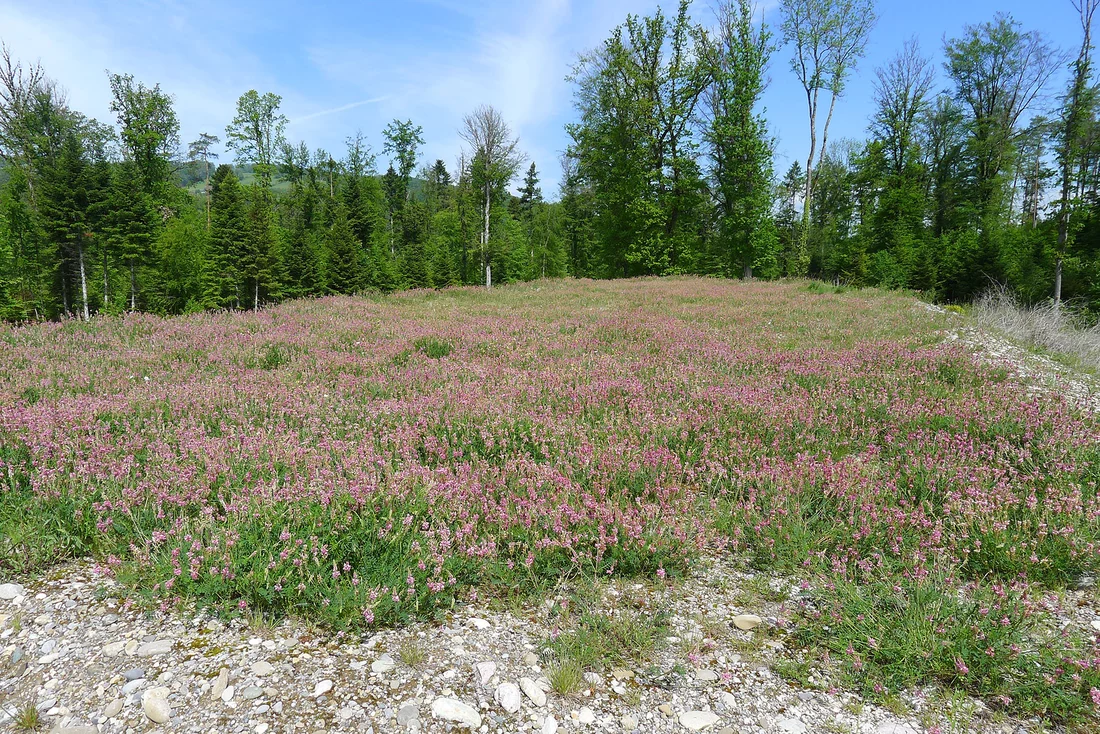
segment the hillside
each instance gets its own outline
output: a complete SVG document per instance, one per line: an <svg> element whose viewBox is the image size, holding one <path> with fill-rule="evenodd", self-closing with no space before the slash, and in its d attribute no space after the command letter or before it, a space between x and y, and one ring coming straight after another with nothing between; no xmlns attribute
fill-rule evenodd
<svg viewBox="0 0 1100 734"><path fill-rule="evenodd" d="M948 335L961 318L895 293L813 285L678 278L607 281L542 281L492 290L470 288L288 302L267 310L162 319L147 315L0 329L0 582L0 625L4 640L4 709L13 717L28 705L56 724L103 724L107 732L145 725L164 703L177 727L189 731L396 731L394 719L424 732L476 717L483 731L631 730L644 731L1005 731L1050 725L1081 731L1097 723L1100 600L1090 580L1098 573L1100 421L1055 390L1033 390L1005 364ZM86 663L60 690L47 683L77 659ZM144 657L140 645L155 638L165 643Z"/></svg>

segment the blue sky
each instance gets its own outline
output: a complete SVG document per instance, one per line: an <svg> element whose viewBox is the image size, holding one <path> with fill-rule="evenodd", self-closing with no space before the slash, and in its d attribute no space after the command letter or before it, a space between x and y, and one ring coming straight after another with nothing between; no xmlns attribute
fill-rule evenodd
<svg viewBox="0 0 1100 734"><path fill-rule="evenodd" d="M463 0L240 2L205 0L0 0L0 36L22 61L41 60L48 73L67 89L72 106L90 116L111 121L106 70L127 72L174 95L184 143L205 131L223 136L239 95L250 88L280 94L290 123L286 136L340 154L347 136L361 129L376 152L381 150L381 130L391 118L410 118L425 128L424 160L444 159L453 169L461 146L457 131L463 115L483 103L498 106L520 137L522 147L543 173L544 189L552 196L558 181L558 156L569 142L562 126L573 117L572 92L565 78L578 52L595 47L629 13L651 13L658 0ZM984 22L1003 10L1068 50L1079 43L1077 21L1069 0L879 0L880 21L846 97L839 102L830 139L863 137L870 111L873 68L886 64L907 37L917 36L925 52L941 62L943 38L960 34L965 24ZM773 58L765 104L777 142L777 169L780 174L795 158L805 158L808 139L804 96L788 65L789 49L781 49ZM692 13L703 24L713 19L713 0L695 0ZM777 0L762 2L766 21L778 23Z"/></svg>

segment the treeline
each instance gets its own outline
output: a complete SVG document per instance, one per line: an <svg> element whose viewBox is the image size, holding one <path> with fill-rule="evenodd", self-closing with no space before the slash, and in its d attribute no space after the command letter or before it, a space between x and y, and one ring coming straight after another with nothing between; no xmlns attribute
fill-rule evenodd
<svg viewBox="0 0 1100 734"><path fill-rule="evenodd" d="M225 130L225 144L240 166L217 165L219 136L205 133L189 144L186 160L178 159L179 126L169 94L122 74L109 75L118 127L104 125L69 108L60 89L38 65L25 69L4 50L0 72L0 143L6 180L0 188L0 317L11 320L69 318L139 309L171 315L210 309L254 309L286 298L427 287L559 277L568 273L563 206L544 201L535 164L527 167L518 197L507 190L525 162L514 136L497 111L483 106L465 119L463 133L470 146L453 175L442 160L417 169L424 140L420 126L395 120L381 133L390 166L379 175L376 155L359 133L338 156L286 141L279 96L249 91L238 100L237 114Z"/></svg>
<svg viewBox="0 0 1100 734"><path fill-rule="evenodd" d="M209 309L247 309L293 297L575 276L602 277L696 273L732 277L815 277L858 285L916 289L941 300L966 301L995 283L1009 286L1027 301L1064 301L1100 313L1100 99L1092 66L1091 23L1099 0L1069 0L1081 19L1081 47L1065 53L1004 14L948 38L937 61L913 40L874 73L874 110L865 140L829 141L830 127L876 23L874 0L782 0L778 26L767 27L748 0L727 0L707 27L692 20L689 0L682 0L675 15L629 16L599 48L580 57L572 72L576 111L556 202L544 201L535 164L529 163L505 120L493 107L481 107L463 120L464 152L452 168L442 161L421 165L423 130L411 121L393 121L383 132L377 154L358 133L336 154L287 141L279 96L248 91L223 134L237 167L217 163L221 137L204 133L180 155L179 125L168 93L124 75L110 74L115 124L105 125L70 109L60 88L37 66L24 68L4 50L0 73L0 317L17 320L70 317L133 310L178 313ZM809 135L808 156L777 177L774 139L760 101L781 51L805 95ZM940 63L950 86L936 89L936 66Z"/></svg>
<svg viewBox="0 0 1100 734"><path fill-rule="evenodd" d="M1080 15L1081 47L1066 53L1003 13L945 40L940 61L949 86L936 90L936 62L913 38L886 64L874 71L874 109L866 139L829 142L830 125L877 21L873 0L782 0L779 28L764 27L747 0L734 0L720 6L716 29L693 24L684 0L676 17L630 17L597 51L582 58L574 72L579 121L571 125L573 172L569 185L586 193L593 247L588 252L605 276L699 272L726 276L813 277L853 284L915 289L942 300L967 301L994 284L1007 285L1026 300L1071 301L1082 309L1100 313L1100 102L1092 62L1091 26L1098 0L1072 0L1063 7ZM759 106L771 58L780 50L789 52L789 69L805 94L810 154L774 181L774 142Z"/></svg>

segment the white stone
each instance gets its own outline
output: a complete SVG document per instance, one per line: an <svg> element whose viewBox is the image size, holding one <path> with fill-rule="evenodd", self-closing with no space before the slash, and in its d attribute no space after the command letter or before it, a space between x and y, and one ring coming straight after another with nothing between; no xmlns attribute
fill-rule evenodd
<svg viewBox="0 0 1100 734"><path fill-rule="evenodd" d="M720 678L717 673L711 670L695 670L695 676L696 680L702 682L712 682L716 681Z"/></svg>
<svg viewBox="0 0 1100 734"><path fill-rule="evenodd" d="M384 654L370 664L372 672L380 674L390 672L396 667L396 663L391 656L387 654Z"/></svg>
<svg viewBox="0 0 1100 734"><path fill-rule="evenodd" d="M171 651L175 643L171 640L157 640L152 642L146 643L139 646L136 651L137 656L142 657L148 657L167 653Z"/></svg>
<svg viewBox="0 0 1100 734"><path fill-rule="evenodd" d="M107 644L102 649L102 651L105 655L114 657L120 655L126 647L126 642L125 640Z"/></svg>
<svg viewBox="0 0 1100 734"><path fill-rule="evenodd" d="M741 630L750 631L761 625L763 620L758 616L753 614L747 614L743 615L737 615L732 619L734 626Z"/></svg>
<svg viewBox="0 0 1100 734"><path fill-rule="evenodd" d="M482 686L488 685L490 681L497 671L497 663L489 661L491 662L486 662L478 663L476 667L480 680Z"/></svg>
<svg viewBox="0 0 1100 734"><path fill-rule="evenodd" d="M1100 620L1094 620L1090 623L1092 627L1095 631L1100 631Z"/></svg>
<svg viewBox="0 0 1100 734"><path fill-rule="evenodd" d="M171 717L171 708L169 704L165 699L161 698L146 696L143 700L142 706L145 716L151 721L161 724L167 723Z"/></svg>
<svg viewBox="0 0 1100 734"><path fill-rule="evenodd" d="M583 724L591 724L595 722L595 715L591 708L587 707L582 707L578 713L578 721Z"/></svg>
<svg viewBox="0 0 1100 734"><path fill-rule="evenodd" d="M473 729L480 727L482 723L482 717L474 708L460 701L450 698L437 698L432 703L431 709L433 718L458 723Z"/></svg>
<svg viewBox="0 0 1100 734"><path fill-rule="evenodd" d="M780 730L789 734L804 734L808 731L806 725L796 719L787 718L779 721L778 724Z"/></svg>
<svg viewBox="0 0 1100 734"><path fill-rule="evenodd" d="M123 707L123 699L115 699L104 709L103 716L109 719L118 715L121 711Z"/></svg>
<svg viewBox="0 0 1100 734"><path fill-rule="evenodd" d="M228 669L222 667L212 688L211 698L215 700L221 697L223 693L226 689L228 684Z"/></svg>
<svg viewBox="0 0 1100 734"><path fill-rule="evenodd" d="M262 723L257 725L254 730L256 734L266 734L270 727L267 723Z"/></svg>
<svg viewBox="0 0 1100 734"><path fill-rule="evenodd" d="M498 686L494 694L494 699L503 709L509 713L515 713L519 711L522 701L520 690L513 683L505 682Z"/></svg>
<svg viewBox="0 0 1100 734"><path fill-rule="evenodd" d="M313 693L313 697L318 697L332 690L333 686L333 681L325 679L316 684Z"/></svg>
<svg viewBox="0 0 1100 734"><path fill-rule="evenodd" d="M521 689L534 704L539 707L545 706L547 701L546 693L530 678L524 677L519 680L519 685Z"/></svg>
<svg viewBox="0 0 1100 734"><path fill-rule="evenodd" d="M624 731L631 732L637 729L638 725L636 721L632 716L625 715L621 718L620 723Z"/></svg>
<svg viewBox="0 0 1100 734"><path fill-rule="evenodd" d="M220 697L223 702L227 703L233 699L235 691L235 687L233 685L229 685L224 688L220 694Z"/></svg>
<svg viewBox="0 0 1100 734"><path fill-rule="evenodd" d="M491 623L484 619L475 617L468 620L470 624L479 630L483 630L488 629L492 626Z"/></svg>
<svg viewBox="0 0 1100 734"><path fill-rule="evenodd" d="M714 725L720 720L718 716L711 712L707 711L689 711L680 715L679 720L681 725L691 731L702 731Z"/></svg>
<svg viewBox="0 0 1100 734"><path fill-rule="evenodd" d="M542 734L557 734L558 730L558 724L555 717L552 715L548 715L543 722L542 730Z"/></svg>
<svg viewBox="0 0 1100 734"><path fill-rule="evenodd" d="M265 677L272 674L275 670L273 665L263 660L255 662L252 666L252 673L258 677Z"/></svg>
<svg viewBox="0 0 1100 734"><path fill-rule="evenodd" d="M723 692L720 696L720 701L728 708L735 709L739 706L736 698L731 692Z"/></svg>
<svg viewBox="0 0 1100 734"><path fill-rule="evenodd" d="M13 600L16 598L24 595L24 589L21 585L13 583L7 583L3 584L0 584L0 599L5 600Z"/></svg>

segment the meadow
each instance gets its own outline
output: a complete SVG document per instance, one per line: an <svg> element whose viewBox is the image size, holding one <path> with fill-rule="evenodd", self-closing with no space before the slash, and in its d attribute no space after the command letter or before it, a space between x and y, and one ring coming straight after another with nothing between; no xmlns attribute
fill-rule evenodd
<svg viewBox="0 0 1100 734"><path fill-rule="evenodd" d="M92 555L113 575L167 608L185 599L231 614L308 617L337 630L355 631L439 615L471 594L530 594L577 577L626 576L669 584L701 558L720 556L802 583L803 593L789 603L791 640L811 649L835 684L883 698L913 687L934 685L975 696L1010 713L1087 726L1100 706L1100 651L1088 630L1057 623L1060 593L1100 572L1100 422L1054 394L1027 391L1002 368L985 366L942 338L949 318L902 294L807 285L677 278L605 282L549 281L516 286L294 301L257 313L204 314L168 319L144 315L0 329L0 573L35 573L68 558Z"/></svg>

